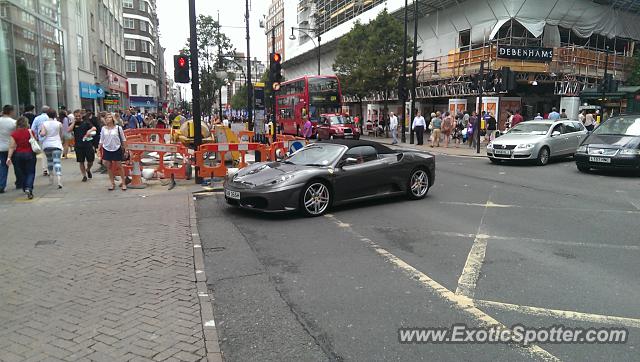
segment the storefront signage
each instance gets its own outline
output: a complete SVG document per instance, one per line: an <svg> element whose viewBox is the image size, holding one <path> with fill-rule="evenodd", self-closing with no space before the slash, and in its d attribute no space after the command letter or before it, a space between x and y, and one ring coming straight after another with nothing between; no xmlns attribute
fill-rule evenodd
<svg viewBox="0 0 640 362"><path fill-rule="evenodd" d="M100 86L93 84L83 82L79 82L80 94L81 98L91 99L102 98L105 96L105 92Z"/></svg>
<svg viewBox="0 0 640 362"><path fill-rule="evenodd" d="M135 107L145 107L149 108L152 107L156 107L157 103L156 99L153 97L130 96L129 99L130 106Z"/></svg>
<svg viewBox="0 0 640 362"><path fill-rule="evenodd" d="M120 104L120 98L119 94L114 93L110 93L105 96L104 103L106 105L116 105Z"/></svg>
<svg viewBox="0 0 640 362"><path fill-rule="evenodd" d="M109 89L122 92L124 93L128 93L127 78L117 74L109 70L107 70L108 85Z"/></svg>
<svg viewBox="0 0 640 362"><path fill-rule="evenodd" d="M499 58L514 59L530 61L542 61L547 62L552 61L553 55L553 48L533 47L512 46L506 45L499 45L497 55Z"/></svg>

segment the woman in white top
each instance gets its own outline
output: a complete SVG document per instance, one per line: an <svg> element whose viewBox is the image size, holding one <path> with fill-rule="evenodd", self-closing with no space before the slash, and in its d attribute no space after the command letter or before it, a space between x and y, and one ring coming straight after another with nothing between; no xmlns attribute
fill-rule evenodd
<svg viewBox="0 0 640 362"><path fill-rule="evenodd" d="M56 118L58 113L53 109L49 109L47 112L48 120L44 122L40 128L40 136L44 137L42 141L42 148L46 156L49 179L50 184L53 184L53 172L56 175L58 183L58 189L62 188L62 176L61 157L63 149L63 144L62 140L63 136L62 125Z"/></svg>
<svg viewBox="0 0 640 362"><path fill-rule="evenodd" d="M127 189L125 179L124 167L122 166L123 156L126 146L126 139L122 127L116 125L113 115L111 113L107 113L105 117L105 124L101 129L99 147L102 153L102 158L104 165L107 168L111 186L107 189L111 191L115 189L115 178L113 170L114 165L119 168L121 179L120 187L124 191Z"/></svg>

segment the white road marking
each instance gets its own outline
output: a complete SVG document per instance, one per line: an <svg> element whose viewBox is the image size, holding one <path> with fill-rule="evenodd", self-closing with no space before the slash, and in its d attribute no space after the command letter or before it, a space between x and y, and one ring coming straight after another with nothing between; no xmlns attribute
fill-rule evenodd
<svg viewBox="0 0 640 362"><path fill-rule="evenodd" d="M375 243L372 240L361 235L350 227L344 228L365 243L369 247L386 260L400 269L411 278L418 281L427 288L461 312L467 314L481 326L500 326L506 329L508 328L503 324L475 306L472 299L462 295L458 295L449 290L428 276L402 260ZM558 358L547 351L536 345L532 345L525 347L518 345L510 345L527 357L539 359L545 361L560 361ZM330 214L324 215L338 225L345 224Z"/></svg>
<svg viewBox="0 0 640 362"><path fill-rule="evenodd" d="M535 316L556 318L584 322L622 326L632 328L640 328L640 319L604 315L562 310L544 308L529 306L525 306L500 302L484 300L474 300L475 305L483 307L491 307L503 310L521 313Z"/></svg>
<svg viewBox="0 0 640 362"><path fill-rule="evenodd" d="M508 205L510 204L493 204L488 207L512 208L529 209L551 210L568 211L586 212L593 213L611 213L634 214L640 214L640 207L638 211L632 210L623 210L601 209L568 208L558 207L536 206ZM466 206L487 207L487 203L473 203L461 202L445 201L441 201L438 203L446 205Z"/></svg>
<svg viewBox="0 0 640 362"><path fill-rule="evenodd" d="M515 237L483 234L487 239L500 240L521 241L535 243L555 245L574 246L580 247L601 248L621 249L624 250L640 251L640 246L636 245L620 245L612 244L590 243L580 242L574 241L552 240L532 238L522 237ZM452 237L472 238L476 238L476 234L472 234L442 231L429 231L430 234Z"/></svg>

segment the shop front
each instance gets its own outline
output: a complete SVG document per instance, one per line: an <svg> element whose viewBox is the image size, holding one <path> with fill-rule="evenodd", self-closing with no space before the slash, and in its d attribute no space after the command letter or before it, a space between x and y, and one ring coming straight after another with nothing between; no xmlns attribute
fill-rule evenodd
<svg viewBox="0 0 640 362"><path fill-rule="evenodd" d="M103 88L99 85L82 82L79 83L81 104L82 109L91 110L96 110L96 102L104 98L105 96L105 92Z"/></svg>
<svg viewBox="0 0 640 362"><path fill-rule="evenodd" d="M127 78L109 69L103 68L105 70L106 82L106 90L104 99L102 109L111 112L124 109L129 106L128 97L128 85Z"/></svg>
<svg viewBox="0 0 640 362"><path fill-rule="evenodd" d="M139 109L143 112L145 111L151 112L155 112L156 107L158 103L154 97L136 96L131 96L129 101L129 105L134 108Z"/></svg>

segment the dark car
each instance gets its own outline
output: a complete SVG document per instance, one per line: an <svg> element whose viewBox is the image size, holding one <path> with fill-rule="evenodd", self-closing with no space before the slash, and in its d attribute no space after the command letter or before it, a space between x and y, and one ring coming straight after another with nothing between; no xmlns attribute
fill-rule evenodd
<svg viewBox="0 0 640 362"><path fill-rule="evenodd" d="M337 114L322 114L316 128L318 140L322 140L338 138L351 139L360 139L360 133L359 129L355 124L350 116Z"/></svg>
<svg viewBox="0 0 640 362"><path fill-rule="evenodd" d="M383 196L404 194L411 199L420 199L425 197L435 178L435 160L433 155L425 152L409 150L394 150L375 142L359 140L333 140L315 143L308 145L281 161L255 163L226 178L224 185L225 199L230 204L265 212L300 211L308 216L318 216L323 214L333 205Z"/></svg>
<svg viewBox="0 0 640 362"><path fill-rule="evenodd" d="M626 168L640 170L640 114L636 115L623 115L612 117L602 123L582 142L574 156L578 170L586 172L593 168L603 169L608 168Z"/></svg>

